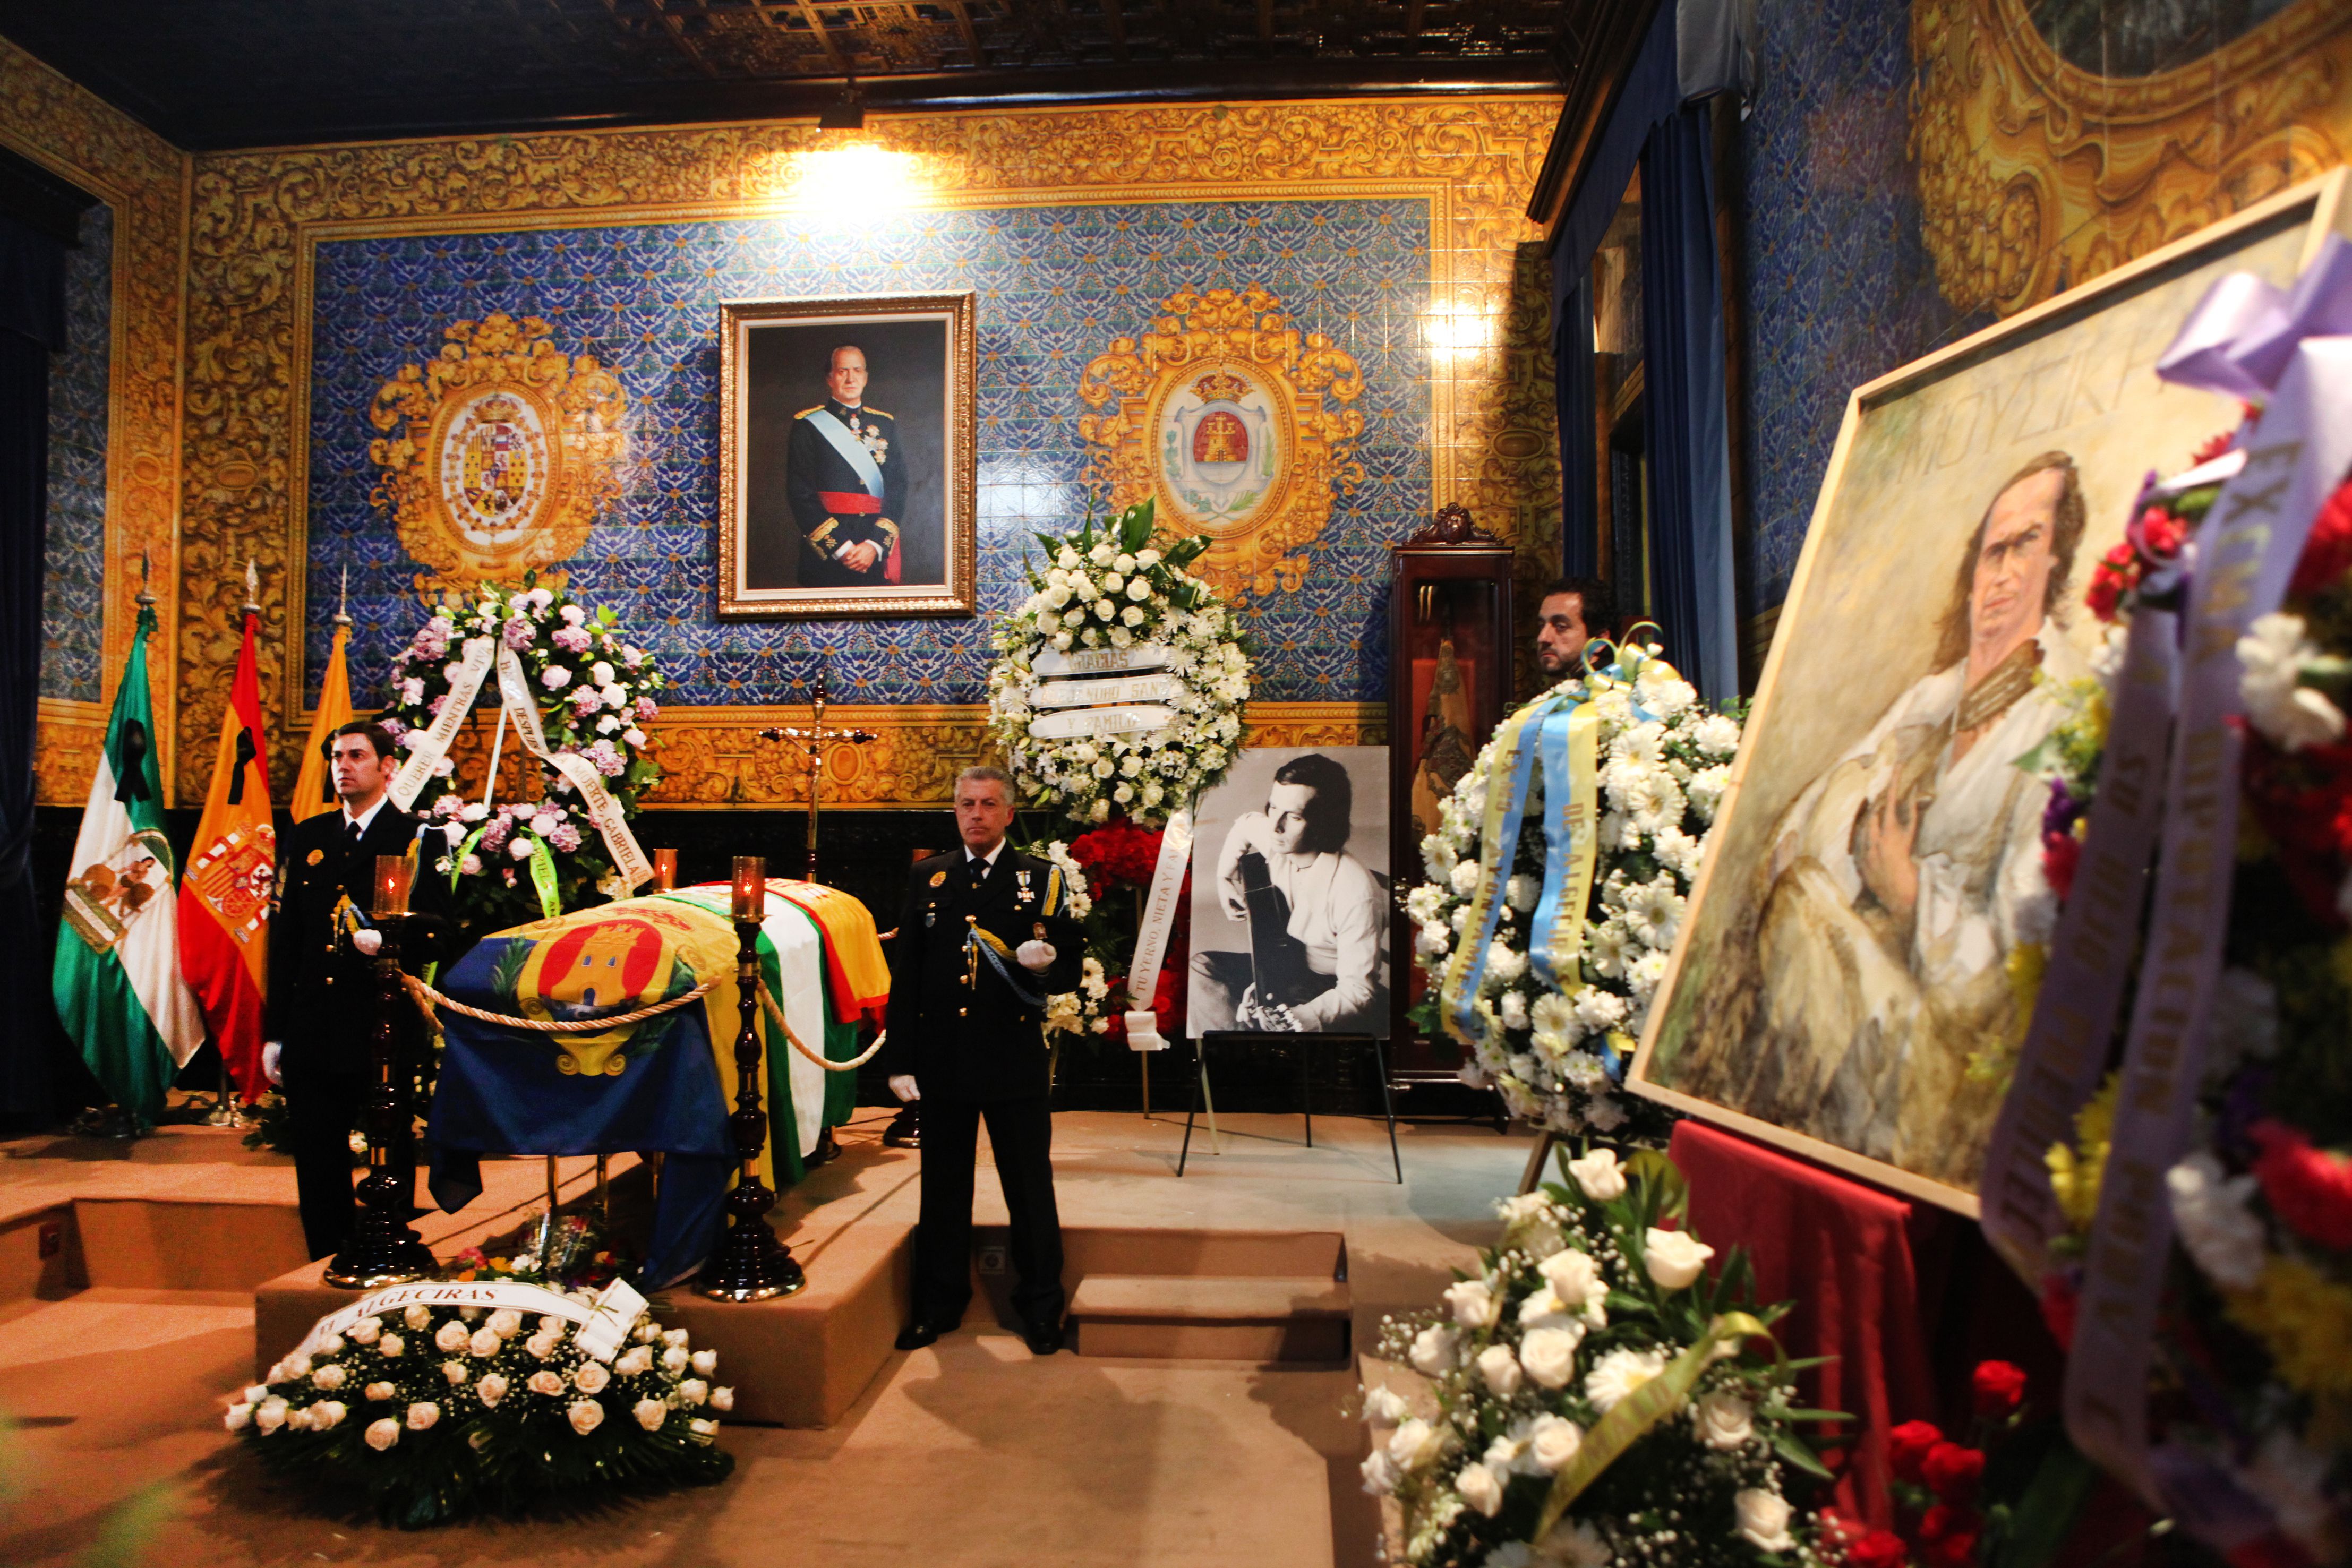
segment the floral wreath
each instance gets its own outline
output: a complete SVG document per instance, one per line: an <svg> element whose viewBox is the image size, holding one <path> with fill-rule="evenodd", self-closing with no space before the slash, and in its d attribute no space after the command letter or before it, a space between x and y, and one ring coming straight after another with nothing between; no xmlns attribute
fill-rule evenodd
<svg viewBox="0 0 2352 1568"><path fill-rule="evenodd" d="M453 591L392 663L391 701L379 718L404 753L414 752L447 703L466 642L486 637L514 652L536 693L549 752L577 755L593 766L625 817L637 816L640 798L662 777L644 727L660 714L653 696L668 684L651 655L624 640L613 612L587 608L562 589L541 585L533 572L519 589L483 584L470 599ZM414 808L433 831L423 840L430 871L448 880L455 913L462 925L486 930L546 916L624 893L612 856L571 782L545 763L540 767L541 800L503 803L465 800L455 781L452 758L436 758ZM496 698L495 674L485 687Z"/></svg>
<svg viewBox="0 0 2352 1568"><path fill-rule="evenodd" d="M1497 1203L1504 1233L1444 1295L1442 1308L1382 1322L1381 1357L1421 1375L1425 1385L1367 1389L1362 1410L1374 1441L1361 1469L1367 1490L1400 1505L1402 1563L1508 1568L1607 1568L1610 1563L1806 1568L1840 1561L1841 1533L1789 1498L1790 1474L1829 1479L1800 1428L1826 1413L1797 1407L1792 1369L1769 1334L1789 1306L1755 1304L1751 1270L1737 1249L1710 1272L1716 1251L1689 1228L1682 1174L1653 1150L1622 1166L1612 1149L1559 1153L1560 1181Z"/></svg>
<svg viewBox="0 0 2352 1568"><path fill-rule="evenodd" d="M1695 689L1663 660L1629 644L1618 663L1575 676L1546 695L1591 704L1597 716L1601 804L1592 894L1577 977L1561 988L1547 984L1529 959L1531 920L1546 874L1542 833L1520 832L1474 1009L1484 1027L1462 1071L1467 1082L1498 1088L1512 1113L1564 1135L1592 1132L1647 1139L1664 1131L1667 1114L1651 1103L1616 1094L1674 944L1743 731L1739 717L1703 706ZM1429 983L1414 1020L1433 1033L1440 1028L1439 988L1468 924L1482 879L1481 827L1499 759L1491 738L1441 807L1439 827L1421 843L1428 882L1411 889L1402 904L1417 928L1414 955ZM1535 769L1525 821L1541 821L1542 769Z"/></svg>
<svg viewBox="0 0 2352 1568"><path fill-rule="evenodd" d="M717 1354L691 1347L687 1331L639 1320L617 1356L599 1360L562 1317L418 1302L366 1317L283 1358L230 1404L223 1421L271 1470L363 1496L382 1521L409 1528L439 1524L478 1512L512 1514L550 1500L715 1483L731 1471L732 1457L714 1446L721 1415L733 1410L733 1390L713 1385ZM566 1293L584 1306L595 1299L576 1290Z"/></svg>
<svg viewBox="0 0 2352 1568"><path fill-rule="evenodd" d="M1116 811L1153 826L1215 783L1227 769L1242 738L1241 706L1250 692L1251 666L1244 633L1233 612L1206 582L1183 570L1210 547L1202 536L1154 546L1153 505L1147 499L1098 529L1092 517L1068 537L1036 534L1047 564L1028 573L1033 594L1000 622L991 640L998 659L990 674L991 722L1024 801L1053 806L1081 826L1107 822ZM1158 644L1170 652L1167 664L1146 674L1164 675L1171 688L1161 704L1175 713L1173 721L1155 731L1044 739L1032 735L1040 655Z"/></svg>

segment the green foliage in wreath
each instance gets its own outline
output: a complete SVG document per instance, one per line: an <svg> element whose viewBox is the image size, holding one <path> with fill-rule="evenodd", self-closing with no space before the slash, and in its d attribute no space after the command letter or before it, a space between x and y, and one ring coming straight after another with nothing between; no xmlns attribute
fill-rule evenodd
<svg viewBox="0 0 2352 1568"><path fill-rule="evenodd" d="M275 1474L310 1486L335 1505L404 1528L430 1527L477 1515L509 1516L601 1507L615 1498L714 1483L730 1474L733 1458L714 1445L720 1413L732 1409L732 1390L710 1385L716 1353L690 1349L685 1331L641 1321L611 1364L587 1355L562 1318L420 1303L357 1322L348 1333L287 1357L229 1406L224 1424Z"/></svg>
<svg viewBox="0 0 2352 1568"><path fill-rule="evenodd" d="M653 655L626 640L613 611L583 605L565 590L542 586L533 572L518 587L483 583L470 597L452 592L392 662L389 701L381 716L406 756L446 706L467 643L482 638L515 652L537 700L549 748L580 756L593 767L625 818L638 815L640 798L662 778L645 729L660 713L656 695L668 685ZM440 836L425 839L430 855L422 874L439 878L450 888L448 904L464 936L472 937L624 895L611 856L573 787L552 767L539 765L533 800L502 802L465 800L445 757L416 797L414 809ZM498 701L495 672L477 700ZM519 738L509 734L503 746L519 748Z"/></svg>

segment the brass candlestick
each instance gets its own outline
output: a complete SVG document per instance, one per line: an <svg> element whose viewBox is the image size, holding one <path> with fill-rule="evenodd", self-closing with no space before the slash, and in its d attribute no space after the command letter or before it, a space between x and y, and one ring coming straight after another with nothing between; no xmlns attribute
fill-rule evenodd
<svg viewBox="0 0 2352 1568"><path fill-rule="evenodd" d="M808 803L805 866L805 881L818 882L818 831L820 823L823 775L827 743L835 740L856 745L877 739L877 733L863 729L827 727L824 716L828 703L826 657L821 654L812 694L812 719L808 727L792 726L765 728L757 733L761 739L795 742L802 747L807 769Z"/></svg>
<svg viewBox="0 0 2352 1568"><path fill-rule="evenodd" d="M739 940L738 977L740 1025L734 1050L739 1088L730 1125L740 1160L739 1179L724 1204L732 1221L699 1286L710 1299L738 1302L765 1300L799 1291L805 1283L804 1272L772 1232L766 1217L778 1199L759 1177L759 1158L766 1139L767 1117L761 1103L760 1075L764 1052L758 1026L761 1003L758 940L766 892L763 857L735 857L731 910Z"/></svg>
<svg viewBox="0 0 2352 1568"><path fill-rule="evenodd" d="M351 1237L324 1271L324 1283L342 1289L373 1290L418 1280L434 1271L436 1260L407 1223L402 1185L390 1166L394 1148L402 1145L410 1113L405 1085L400 1082L395 1021L404 997L398 954L403 928L411 917L407 905L414 866L404 856L378 856L374 879L373 922L383 942L373 959L377 995L377 1018L370 1049L375 1084L365 1109L369 1174L358 1185L360 1207Z"/></svg>

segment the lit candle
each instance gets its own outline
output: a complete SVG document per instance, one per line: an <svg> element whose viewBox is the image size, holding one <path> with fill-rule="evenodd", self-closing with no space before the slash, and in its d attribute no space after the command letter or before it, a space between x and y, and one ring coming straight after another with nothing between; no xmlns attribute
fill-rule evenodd
<svg viewBox="0 0 2352 1568"><path fill-rule="evenodd" d="M673 848L657 848L652 851L655 891L673 891L677 884L677 851Z"/></svg>
<svg viewBox="0 0 2352 1568"><path fill-rule="evenodd" d="M765 881L764 858L760 856L736 856L733 860L732 897L732 916L739 921L757 921L764 916Z"/></svg>
<svg viewBox="0 0 2352 1568"><path fill-rule="evenodd" d="M376 856L372 915L377 918L404 915L408 913L414 864L405 854Z"/></svg>

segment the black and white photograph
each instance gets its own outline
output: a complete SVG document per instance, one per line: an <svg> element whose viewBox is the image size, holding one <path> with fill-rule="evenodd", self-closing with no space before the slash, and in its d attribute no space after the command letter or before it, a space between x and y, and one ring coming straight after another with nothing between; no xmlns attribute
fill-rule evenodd
<svg viewBox="0 0 2352 1568"><path fill-rule="evenodd" d="M1197 809L1192 857L1192 946L1187 1030L1194 1036L1227 1030L1387 1036L1391 1033L1389 934L1391 923L1388 837L1388 748L1383 747L1258 747L1242 751L1224 780L1205 794Z"/></svg>
<svg viewBox="0 0 2352 1568"><path fill-rule="evenodd" d="M722 304L720 614L733 619L970 613L973 571L971 296L890 297Z"/></svg>

